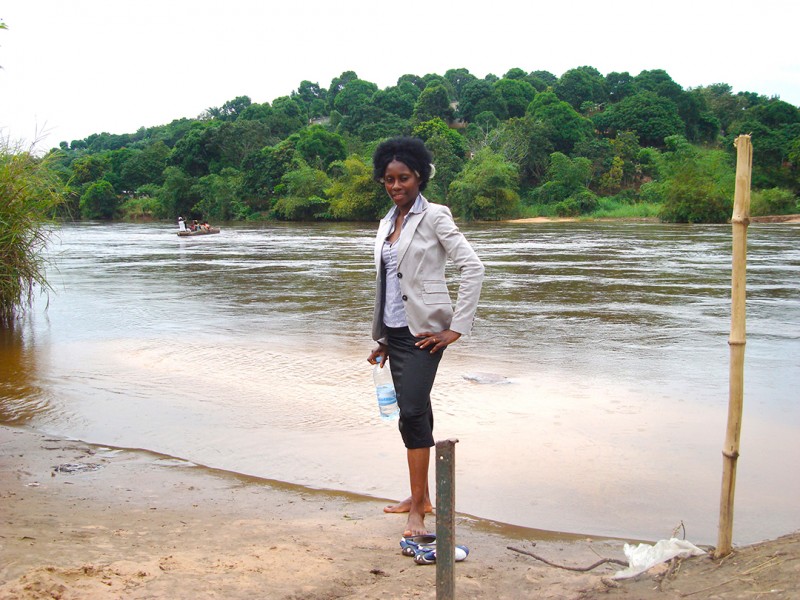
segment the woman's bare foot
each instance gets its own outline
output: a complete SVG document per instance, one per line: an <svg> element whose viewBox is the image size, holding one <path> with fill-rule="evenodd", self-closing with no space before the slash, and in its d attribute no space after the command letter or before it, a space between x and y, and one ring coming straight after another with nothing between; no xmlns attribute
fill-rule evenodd
<svg viewBox="0 0 800 600"><path fill-rule="evenodd" d="M386 513L406 513L410 512L411 502L411 497L409 497L404 500L396 504L386 506L383 510ZM425 513L433 513L433 508L432 504L430 501L426 501L425 506Z"/></svg>
<svg viewBox="0 0 800 600"><path fill-rule="evenodd" d="M425 535L429 533L425 527L424 522L424 514L419 514L412 511L409 514L405 530L403 534L404 537L416 536L421 535Z"/></svg>

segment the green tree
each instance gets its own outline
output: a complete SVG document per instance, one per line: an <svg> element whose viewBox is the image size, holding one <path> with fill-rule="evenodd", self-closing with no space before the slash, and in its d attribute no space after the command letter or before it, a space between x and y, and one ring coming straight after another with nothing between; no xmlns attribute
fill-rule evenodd
<svg viewBox="0 0 800 600"><path fill-rule="evenodd" d="M226 167L217 174L213 173L200 178L195 185L193 191L199 200L192 209L192 214L201 214L204 218L214 221L226 221L232 219L240 219L249 217L249 211L239 199L242 176L238 170Z"/></svg>
<svg viewBox="0 0 800 600"><path fill-rule="evenodd" d="M606 110L593 116L593 120L598 130L612 137L619 131L630 131L637 134L642 144L658 147L663 147L665 138L674 135L681 134L684 130L684 124L678 113L677 106L671 99L659 96L650 91L643 91L624 99L618 103L608 106Z"/></svg>
<svg viewBox="0 0 800 600"><path fill-rule="evenodd" d="M47 291L49 287L45 271L47 264L45 252L51 233L51 219L57 209L64 204L64 186L56 171L49 167L54 158L52 153L43 158L36 157L32 148L25 150L10 145L7 139L1 139L0 144L0 227L0 320L0 327L10 328L16 317L32 304L35 290Z"/></svg>
<svg viewBox="0 0 800 600"><path fill-rule="evenodd" d="M209 173L209 163L216 158L211 154L206 146L209 137L207 133L209 129L220 126L212 122L204 123L198 123L186 133L175 145L172 149L168 161L169 165L178 167L182 171L193 177L199 177Z"/></svg>
<svg viewBox="0 0 800 600"><path fill-rule="evenodd" d="M548 87L554 87L558 82L558 78L551 72L544 70L531 71L526 79L539 91L543 91ZM540 89L534 82L541 82L545 84L545 88Z"/></svg>
<svg viewBox="0 0 800 600"><path fill-rule="evenodd" d="M611 168L615 152L614 146L608 138L594 136L575 145L571 157L586 157L592 164L592 180L598 182L603 173L607 172ZM548 166L549 164L549 154L548 156Z"/></svg>
<svg viewBox="0 0 800 600"><path fill-rule="evenodd" d="M397 83L398 86L404 83L409 83L415 86L421 92L425 88L426 84L422 77L414 74L404 74L398 78Z"/></svg>
<svg viewBox="0 0 800 600"><path fill-rule="evenodd" d="M240 96L228 101L227 101L220 107L213 107L208 109L205 114L204 117L225 121L234 121L252 104L251 99L247 96Z"/></svg>
<svg viewBox="0 0 800 600"><path fill-rule="evenodd" d="M742 114L749 105L745 96L733 94L731 86L724 83L718 83L696 88L697 93L701 94L704 98L707 106L720 123L721 131L723 135L727 134L730 126L733 122L741 118Z"/></svg>
<svg viewBox="0 0 800 600"><path fill-rule="evenodd" d="M301 162L297 156L297 152L291 139L272 147L265 147L258 151L250 154L243 162L243 178L241 188L241 194L246 200L246 204L255 212L265 212L271 210L273 202L276 198L276 190L285 174L301 166Z"/></svg>
<svg viewBox="0 0 800 600"><path fill-rule="evenodd" d="M654 187L663 200L659 217L666 222L694 223L724 223L731 217L735 175L732 157L724 151L703 149L690 144L681 136L673 136L665 140L668 149L663 155L661 168L662 178Z"/></svg>
<svg viewBox="0 0 800 600"><path fill-rule="evenodd" d="M459 68L455 69L450 69L444 73L444 77L450 82L453 87L454 93L452 98L457 101L460 100L462 90L466 84L477 79L474 75L473 75L465 68Z"/></svg>
<svg viewBox="0 0 800 600"><path fill-rule="evenodd" d="M501 79L524 80L528 75L526 71L517 67L515 67L510 69L505 73Z"/></svg>
<svg viewBox="0 0 800 600"><path fill-rule="evenodd" d="M571 105L564 101L558 99L555 93L547 91L538 93L528 107L527 114L534 120L541 121L548 129L548 137L555 149L564 152L570 152L575 144L589 137L593 134L592 122L579 114Z"/></svg>
<svg viewBox="0 0 800 600"><path fill-rule="evenodd" d="M614 156L609 170L601 176L599 186L601 191L608 194L614 194L621 190L623 181L624 169L623 171L624 162L622 158L618 156Z"/></svg>
<svg viewBox="0 0 800 600"><path fill-rule="evenodd" d="M638 137L632 132L618 132L617 136L613 139L609 141L614 155L614 159L621 168L622 174L620 181L620 186L628 187L638 185L644 176L644 166L640 163L641 149L638 141Z"/></svg>
<svg viewBox="0 0 800 600"><path fill-rule="evenodd" d="M421 92L416 86L407 81L403 81L396 86L391 87L376 92L373 97L374 105L381 109L404 119L410 119L414 111L414 107Z"/></svg>
<svg viewBox="0 0 800 600"><path fill-rule="evenodd" d="M462 169L467 152L467 146L462 136L454 130L448 127L446 123L440 119L434 119L419 125L413 129L412 135L423 140L433 155L435 168L435 176L429 183L425 193L441 202L447 204L450 184Z"/></svg>
<svg viewBox="0 0 800 600"><path fill-rule="evenodd" d="M97 181L103 178L109 169L109 159L107 155L102 154L88 154L75 159L71 165L74 182L80 184L86 184Z"/></svg>
<svg viewBox="0 0 800 600"><path fill-rule="evenodd" d="M741 117L731 124L729 135L726 140L726 147L733 155L733 139L739 134L752 134L753 152L753 171L752 182L754 187L761 188L781 187L791 189L796 193L800 192L800 170L797 158L800 135L800 109L792 105L777 99L771 99L759 103L747 109Z"/></svg>
<svg viewBox="0 0 800 600"><path fill-rule="evenodd" d="M634 94L639 90L633 76L626 72L612 72L607 74L605 78L609 101L613 103L619 102L625 98Z"/></svg>
<svg viewBox="0 0 800 600"><path fill-rule="evenodd" d="M527 107L536 95L536 89L529 83L520 78L514 79L504 78L494 83L495 90L507 107L507 114L509 118L520 117L525 115Z"/></svg>
<svg viewBox="0 0 800 600"><path fill-rule="evenodd" d="M163 184L163 172L166 167L170 149L160 140L149 145L134 155L122 165L120 175L123 181L127 182L128 189L135 190L141 186L150 183Z"/></svg>
<svg viewBox="0 0 800 600"><path fill-rule="evenodd" d="M297 91L291 93L291 98L302 105L308 122L315 118L319 118L327 114L327 91L320 87L318 83L313 83L307 80L303 80L298 87Z"/></svg>
<svg viewBox="0 0 800 600"><path fill-rule="evenodd" d="M427 88L435 85L439 85L445 88L448 98L453 98L455 95L455 88L448 78L438 74L430 73L422 77L425 87L422 91Z"/></svg>
<svg viewBox="0 0 800 600"><path fill-rule="evenodd" d="M324 217L328 210L328 202L325 196L325 190L329 188L331 183L327 175L322 171L305 165L284 175L282 182L285 187L285 195L278 200L274 208L274 213L279 217L291 220L309 220Z"/></svg>
<svg viewBox="0 0 800 600"><path fill-rule="evenodd" d="M182 214L187 215L191 214L191 210L200 199L197 195L196 180L178 167L168 166L164 172L164 183L159 192L158 196L164 216L173 218Z"/></svg>
<svg viewBox="0 0 800 600"><path fill-rule="evenodd" d="M566 71L559 79L554 87L554 91L558 98L570 104L575 110L579 110L586 103L593 105L602 104L606 102L608 98L606 79L593 67L583 66Z"/></svg>
<svg viewBox="0 0 800 600"><path fill-rule="evenodd" d="M373 181L370 167L365 164L360 157L353 155L342 161L331 164L331 171L335 174L331 185L325 193L330 201L330 212L333 218L341 220L373 220L381 216L388 205L389 201L382 189Z"/></svg>
<svg viewBox="0 0 800 600"><path fill-rule="evenodd" d="M449 199L456 213L465 220L483 219L488 220L498 220L515 214L519 204L518 181L518 174L516 166L488 148L483 148L465 167L459 176L450 186Z"/></svg>
<svg viewBox="0 0 800 600"><path fill-rule="evenodd" d="M113 219L116 215L119 203L118 197L114 190L113 186L107 180L100 180L89 185L86 191L80 198L80 207L81 217L85 219L99 219L106 220Z"/></svg>
<svg viewBox="0 0 800 600"><path fill-rule="evenodd" d="M106 153L109 169L102 177L112 183L117 193L129 196L138 188L149 183L161 184L163 180L163 173L170 150L159 140L142 149L134 149L124 148Z"/></svg>
<svg viewBox="0 0 800 600"><path fill-rule="evenodd" d="M345 144L344 138L338 134L331 132L319 125L314 125L301 130L297 135L296 150L305 162L317 169L324 170L334 161L342 160L346 157Z"/></svg>
<svg viewBox="0 0 800 600"><path fill-rule="evenodd" d="M117 193L123 195L133 194L132 193L136 186L130 186L129 182L122 180L121 173L123 166L137 154L142 151L129 148L123 148L105 153L108 159L109 169L103 177L111 183Z"/></svg>
<svg viewBox="0 0 800 600"><path fill-rule="evenodd" d="M451 149L452 153L461 158L465 158L468 150L465 142L461 135L456 131L452 129L440 118L435 118L419 124L413 128L412 135L421 139L426 142L436 135L440 136L447 141Z"/></svg>
<svg viewBox="0 0 800 600"><path fill-rule="evenodd" d="M445 87L437 83L431 83L421 93L414 106L413 121L419 123L437 118L450 122L453 117L453 111L450 105L450 99L447 91Z"/></svg>
<svg viewBox="0 0 800 600"><path fill-rule="evenodd" d="M374 83L359 79L355 79L346 83L335 97L333 104L334 108L341 114L345 116L354 114L356 110L371 102L374 95L377 91L377 87Z"/></svg>
<svg viewBox="0 0 800 600"><path fill-rule="evenodd" d="M489 81L476 79L465 84L461 91L458 111L465 120L469 121L473 121L478 114L485 111L489 111L495 114L498 119L502 120L507 117L507 108L503 100L496 91L493 85Z"/></svg>
<svg viewBox="0 0 800 600"><path fill-rule="evenodd" d="M550 161L550 155L554 150L550 137L552 130L542 122L528 117L506 120L498 129L489 144L493 149L518 166L521 186L536 186L543 178Z"/></svg>
<svg viewBox="0 0 800 600"><path fill-rule="evenodd" d="M641 71L634 79L635 84L639 91L648 91L664 98L668 98L677 103L683 92L681 86L674 81L665 70L660 69Z"/></svg>
<svg viewBox="0 0 800 600"><path fill-rule="evenodd" d="M360 109L356 115L346 118L345 124L350 126L355 136L363 142L370 142L398 135L406 135L410 128L410 122L396 115L384 111L374 105L366 105Z"/></svg>
<svg viewBox="0 0 800 600"><path fill-rule="evenodd" d="M327 97L329 110L333 110L336 97L350 81L357 80L358 78L357 74L353 71L345 71L338 77L333 78L329 87Z"/></svg>
<svg viewBox="0 0 800 600"><path fill-rule="evenodd" d="M202 138L202 143L207 163L207 168L210 173L219 173L222 169L229 168L240 169L242 162L246 156L268 144L273 138L269 125L261 121L240 119L234 122L225 122L216 127L206 129Z"/></svg>
<svg viewBox="0 0 800 600"><path fill-rule="evenodd" d="M684 136L693 143L711 143L715 142L719 133L721 126L719 121L708 108L705 96L694 90L680 93L676 103L679 115L684 123Z"/></svg>
<svg viewBox="0 0 800 600"><path fill-rule="evenodd" d="M490 145L490 140L493 134L500 125L500 121L492 111L484 111L475 116L472 122L468 124L465 136L474 152L486 146Z"/></svg>
<svg viewBox="0 0 800 600"><path fill-rule="evenodd" d="M272 113L268 121L272 135L277 137L277 139L284 139L293 133L298 131L307 124L307 121L302 104L288 96L285 96L274 99L272 103Z"/></svg>
<svg viewBox="0 0 800 600"><path fill-rule="evenodd" d="M269 103L256 104L258 103L249 106L243 111L238 120L245 121L258 121L263 123L270 124L274 116L274 111Z"/></svg>
<svg viewBox="0 0 800 600"><path fill-rule="evenodd" d="M558 213L566 216L589 212L596 204L596 198L589 188L592 178L593 168L590 160L581 156L573 159L560 152L552 153L546 177L547 181L537 189L534 197L539 203L556 205Z"/></svg>

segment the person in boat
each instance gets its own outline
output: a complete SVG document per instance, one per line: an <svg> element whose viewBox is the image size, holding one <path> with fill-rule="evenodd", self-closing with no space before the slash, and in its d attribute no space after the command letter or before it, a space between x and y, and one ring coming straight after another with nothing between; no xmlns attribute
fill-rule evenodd
<svg viewBox="0 0 800 600"><path fill-rule="evenodd" d="M431 153L420 139L403 137L391 139L379 145L373 156L373 175L395 204L380 222L374 246L374 256L377 275L372 335L377 344L366 359L373 365L380 356L382 366L389 362L400 408L399 429L406 449L411 495L399 503L383 508L388 513L408 513L404 536L427 534L424 523L425 514L432 510L428 481L430 449L435 444L432 432L434 422L430 396L439 363L446 348L471 330L482 286L484 266L455 223L448 207L428 201L422 194L434 172ZM445 278L445 266L449 258L460 272L457 301L453 309Z"/></svg>
<svg viewBox="0 0 800 600"><path fill-rule="evenodd" d="M191 231L196 231L199 229L199 225L198 220L194 219L192 222L191 229Z"/></svg>
<svg viewBox="0 0 800 600"><path fill-rule="evenodd" d="M211 228L208 222L207 221L203 221L203 222L201 225L202 230L206 232L210 232Z"/></svg>
<svg viewBox="0 0 800 600"><path fill-rule="evenodd" d="M179 231L187 231L186 223L183 217L179 215L178 222Z"/></svg>

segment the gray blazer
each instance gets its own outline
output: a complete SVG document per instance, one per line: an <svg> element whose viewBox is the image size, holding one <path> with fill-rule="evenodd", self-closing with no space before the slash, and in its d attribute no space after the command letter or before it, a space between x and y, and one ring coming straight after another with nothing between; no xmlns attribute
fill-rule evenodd
<svg viewBox="0 0 800 600"><path fill-rule="evenodd" d="M410 332L415 335L424 332L437 332L449 329L463 335L470 332L478 304L485 267L456 225L448 207L429 202L423 197L423 211L409 215L397 243L398 273L404 306ZM380 223L375 241L374 254L377 276L372 336L375 341L386 343L386 335L383 320L384 271L382 267L382 247L392 225L388 215ZM452 304L445 279L445 268L448 257L460 272L460 281L455 309Z"/></svg>

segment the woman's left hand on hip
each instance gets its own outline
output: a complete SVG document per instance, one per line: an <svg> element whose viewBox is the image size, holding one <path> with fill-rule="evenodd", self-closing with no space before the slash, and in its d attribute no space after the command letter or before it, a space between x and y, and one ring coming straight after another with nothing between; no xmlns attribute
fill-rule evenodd
<svg viewBox="0 0 800 600"><path fill-rule="evenodd" d="M449 329L447 329L437 333L429 332L422 332L415 337L423 338L414 344L421 349L429 349L430 353L433 354L459 339L461 334Z"/></svg>

